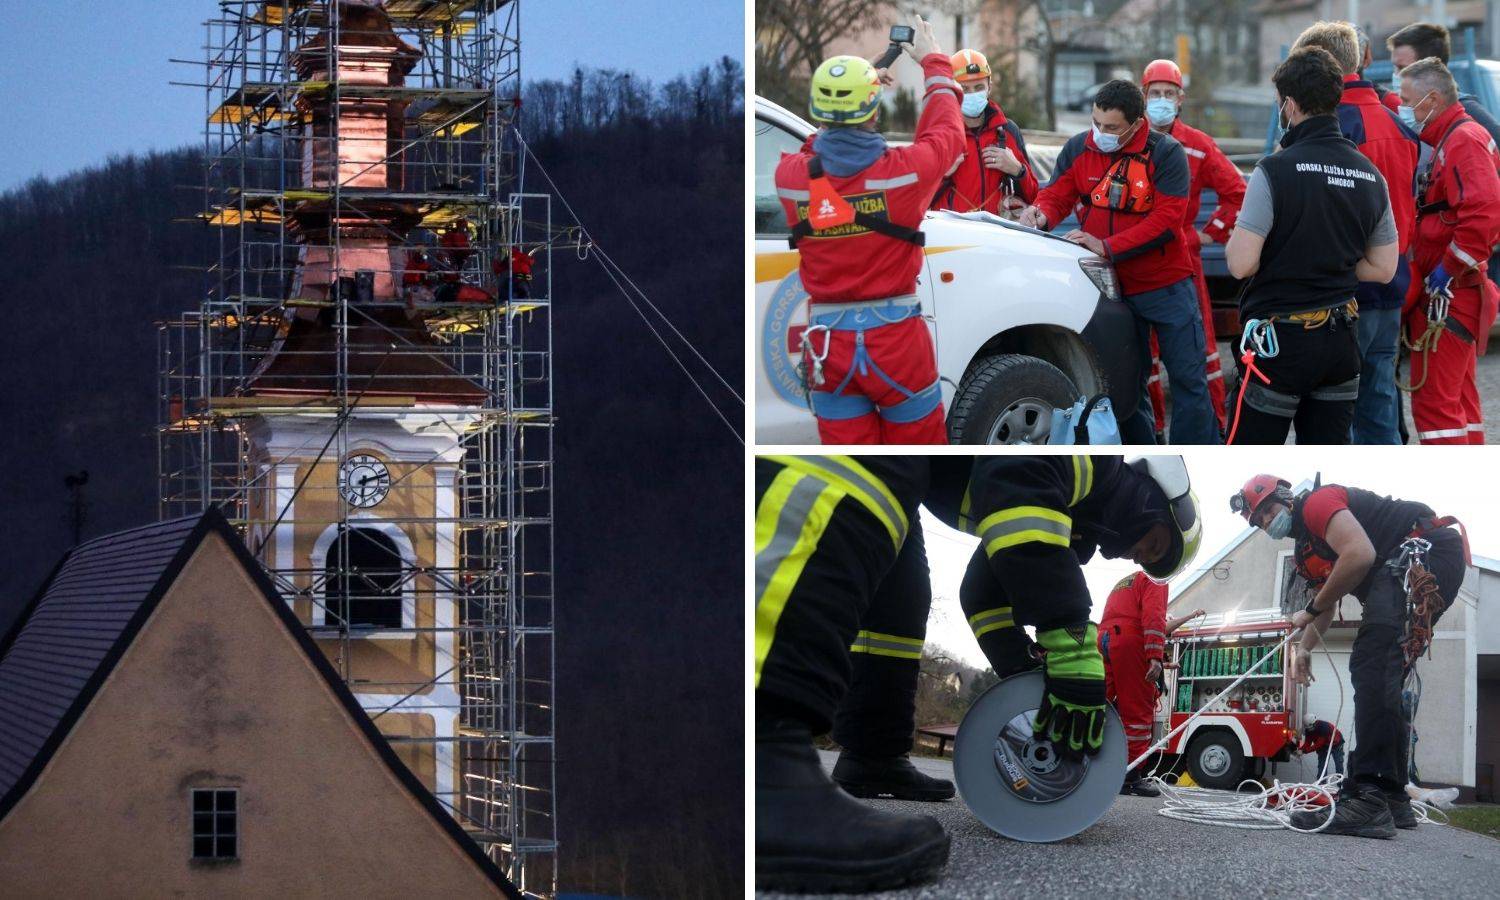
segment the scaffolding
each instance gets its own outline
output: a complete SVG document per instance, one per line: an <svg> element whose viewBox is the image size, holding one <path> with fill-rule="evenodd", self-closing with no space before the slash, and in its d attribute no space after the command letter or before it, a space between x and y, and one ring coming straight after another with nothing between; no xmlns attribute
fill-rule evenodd
<svg viewBox="0 0 1500 900"><path fill-rule="evenodd" d="M523 892L550 895L556 885L555 774L553 747L553 473L550 246L563 232L553 227L549 196L526 192L513 119L519 108L519 12L516 0L223 0L205 27L205 174L202 216L216 243L199 307L159 326L159 515L188 515L214 504L224 511L396 750Z"/></svg>

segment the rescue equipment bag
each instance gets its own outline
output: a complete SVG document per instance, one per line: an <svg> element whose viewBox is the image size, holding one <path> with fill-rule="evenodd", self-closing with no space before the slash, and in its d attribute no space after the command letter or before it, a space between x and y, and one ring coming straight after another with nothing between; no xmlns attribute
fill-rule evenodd
<svg viewBox="0 0 1500 900"><path fill-rule="evenodd" d="M1139 214L1147 213L1154 207L1155 189L1150 177L1150 157L1159 141L1159 133L1149 132L1143 153L1127 153L1116 160L1090 193L1090 205L1096 208Z"/></svg>
<svg viewBox="0 0 1500 900"><path fill-rule="evenodd" d="M1105 394L1099 394L1091 398L1081 397L1068 409L1053 409L1048 445L1118 445L1123 443L1110 400Z"/></svg>

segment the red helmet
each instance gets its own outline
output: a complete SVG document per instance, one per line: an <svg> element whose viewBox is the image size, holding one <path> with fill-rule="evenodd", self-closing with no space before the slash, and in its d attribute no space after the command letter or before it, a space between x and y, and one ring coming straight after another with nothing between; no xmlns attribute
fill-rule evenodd
<svg viewBox="0 0 1500 900"><path fill-rule="evenodd" d="M1231 509L1249 521L1259 507L1266 499L1274 497L1289 505L1292 504L1291 483L1274 475L1258 474L1247 481L1239 492L1231 497Z"/></svg>
<svg viewBox="0 0 1500 900"><path fill-rule="evenodd" d="M1169 82L1182 89L1184 83L1180 69L1176 63L1167 59L1157 59L1148 64L1144 71L1141 84L1143 88L1154 82Z"/></svg>

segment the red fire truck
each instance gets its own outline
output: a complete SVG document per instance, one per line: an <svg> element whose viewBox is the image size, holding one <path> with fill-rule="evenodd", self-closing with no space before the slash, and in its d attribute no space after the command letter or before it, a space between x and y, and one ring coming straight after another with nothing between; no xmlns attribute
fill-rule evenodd
<svg viewBox="0 0 1500 900"><path fill-rule="evenodd" d="M1276 648L1292 627L1280 617L1257 616L1265 621L1242 621L1210 627L1180 628L1168 639L1165 670L1166 693L1159 698L1155 720L1155 735L1157 739L1187 720L1265 656L1273 656L1228 695L1218 701L1163 748L1166 753L1178 756L1183 767L1200 786L1230 790L1246 777L1262 774L1267 763L1288 761L1301 731L1300 690L1290 675L1291 657L1288 648Z"/></svg>

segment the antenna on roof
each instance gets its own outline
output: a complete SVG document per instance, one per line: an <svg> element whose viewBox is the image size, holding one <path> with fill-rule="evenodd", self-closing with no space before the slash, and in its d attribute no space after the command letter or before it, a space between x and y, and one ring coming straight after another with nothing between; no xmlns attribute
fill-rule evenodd
<svg viewBox="0 0 1500 900"><path fill-rule="evenodd" d="M81 541L81 536L86 518L88 504L83 495L83 487L88 483L89 475L88 470L82 470L76 474L65 475L64 483L70 494L67 518L72 528L72 546L77 546Z"/></svg>

